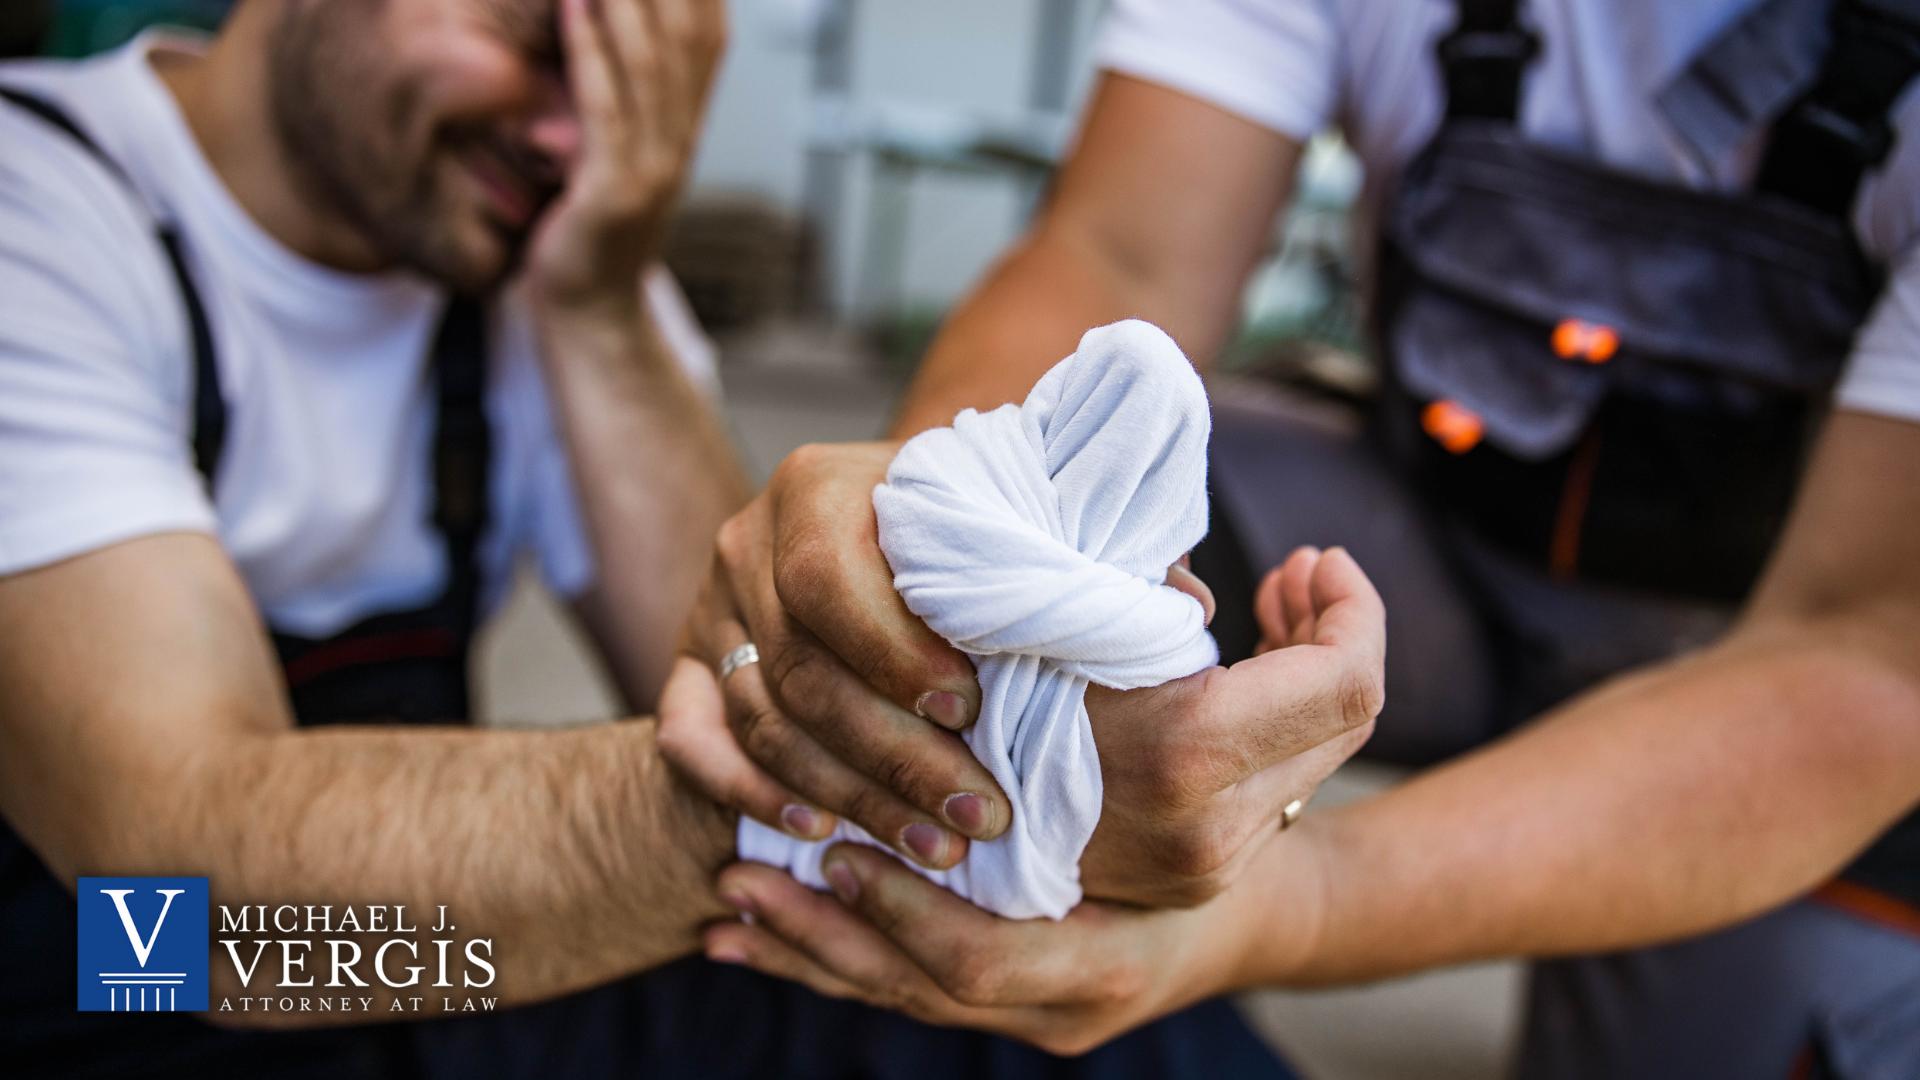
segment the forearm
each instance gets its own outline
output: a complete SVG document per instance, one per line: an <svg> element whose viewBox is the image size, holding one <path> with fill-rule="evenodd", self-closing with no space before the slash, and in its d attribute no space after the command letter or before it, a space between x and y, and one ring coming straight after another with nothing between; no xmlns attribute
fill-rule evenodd
<svg viewBox="0 0 1920 1080"><path fill-rule="evenodd" d="M1801 631L1752 630L1696 657L1608 684L1505 741L1367 802L1313 816L1271 846L1241 899L1241 918L1255 926L1278 913L1256 913L1257 896L1298 896L1302 886L1321 890L1300 907L1323 913L1303 952L1298 935L1253 934L1251 982L1330 983L1369 979L1448 963L1508 955L1550 955L1631 947L1717 928L1783 903L1826 879L1920 799L1920 681L1887 649L1863 643L1840 625Z"/></svg>
<svg viewBox="0 0 1920 1080"><path fill-rule="evenodd" d="M1043 218L1041 224L995 267L983 284L957 308L933 343L905 397L891 432L903 438L949 422L963 408L987 409L1023 399L1042 374L1073 350L1084 331L1136 314L1143 285L1114 264L1072 228Z"/></svg>
<svg viewBox="0 0 1920 1080"><path fill-rule="evenodd" d="M1024 399L1041 375L1074 350L1085 331L1128 318L1144 318L1166 329L1190 356L1203 363L1222 347L1238 312L1238 293L1229 289L1211 296L1159 277L1103 243L1095 229L1057 214L1048 217L996 267L979 289L957 309L934 342L905 397L891 432L902 438L948 422L964 407L985 409Z"/></svg>
<svg viewBox="0 0 1920 1080"><path fill-rule="evenodd" d="M405 905L424 931L441 904L464 936L490 938L497 981L483 992L509 1005L547 998L665 963L694 949L699 925L726 912L712 897L711 877L731 854L733 824L723 813L684 794L656 753L651 721L547 731L411 730L346 726L231 737L199 754L183 755L173 775L112 800L81 859L119 873L195 873L209 877L217 904ZM215 950L215 996L246 994L225 956ZM379 1017L386 997L420 993L418 988L393 989L368 976ZM252 1017L255 1022L301 1024L327 1015L287 1013ZM184 810L173 802L180 792L200 793ZM422 939L421 960L433 954Z"/></svg>
<svg viewBox="0 0 1920 1080"><path fill-rule="evenodd" d="M692 384L644 311L622 320L550 319L543 328L543 345L552 361L548 365L595 561L597 578L581 605L633 709L650 709L667 675L674 640L707 569L714 531L746 499L747 487L736 454L712 403Z"/></svg>
<svg viewBox="0 0 1920 1080"><path fill-rule="evenodd" d="M1203 370L1237 326L1245 280L1267 247L1269 225L1290 199L1300 143L1154 83L1108 73L1097 84L1076 144L1035 227L951 318L927 357L892 430L901 437L950 421L957 411L1021 400L1043 373L1073 350L1086 330L1127 318L1145 318L1168 332Z"/></svg>

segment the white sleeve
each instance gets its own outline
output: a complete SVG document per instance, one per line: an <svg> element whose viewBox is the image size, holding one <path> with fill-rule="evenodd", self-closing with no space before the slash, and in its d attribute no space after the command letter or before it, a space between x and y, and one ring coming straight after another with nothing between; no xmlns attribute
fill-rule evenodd
<svg viewBox="0 0 1920 1080"><path fill-rule="evenodd" d="M1337 109L1338 29L1332 0L1115 0L1096 45L1096 61L1102 68L1166 86L1200 99L1302 141L1326 125Z"/></svg>
<svg viewBox="0 0 1920 1080"><path fill-rule="evenodd" d="M532 517L523 533L537 558L545 584L557 595L571 599L585 591L594 581L594 560L559 420L541 393L544 416L533 458ZM720 393L715 347L699 326L676 281L663 267L654 267L645 278L645 301L662 339L697 389L718 408Z"/></svg>
<svg viewBox="0 0 1920 1080"><path fill-rule="evenodd" d="M1920 246L1914 246L1897 260L1882 297L1859 335L1837 391L1836 406L1841 408L1920 423Z"/></svg>
<svg viewBox="0 0 1920 1080"><path fill-rule="evenodd" d="M190 459L184 317L150 225L114 179L75 149L27 126L39 121L0 117L0 576L25 571L142 535L179 530L214 532L217 522Z"/></svg>

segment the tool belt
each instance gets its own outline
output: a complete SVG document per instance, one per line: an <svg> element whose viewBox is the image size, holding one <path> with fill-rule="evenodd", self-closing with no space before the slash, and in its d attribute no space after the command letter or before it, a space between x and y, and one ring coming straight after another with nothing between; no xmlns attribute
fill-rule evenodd
<svg viewBox="0 0 1920 1080"><path fill-rule="evenodd" d="M1830 389L1879 285L1841 221L1783 201L1691 192L1608 172L1524 142L1509 124L1455 123L1415 165L1387 224L1381 293L1385 349L1393 360L1388 420L1401 453L1441 505L1487 539L1566 578L1619 583L1674 594L1733 600L1745 595L1774 544Z"/></svg>
<svg viewBox="0 0 1920 1080"><path fill-rule="evenodd" d="M1485 539L1559 576L1728 602L1746 595L1775 544L1835 380L1883 282L1858 249L1846 216L1861 178L1893 145L1885 114L1920 64L1920 33L1856 3L1842 4L1819 82L1777 123L1758 191L1728 194L1684 189L1613 171L1521 138L1516 123L1521 75L1540 45L1517 19L1517 0L1461 3L1462 22L1439 46L1450 105L1439 134L1407 171L1383 222L1378 335L1389 365L1382 430L1387 444L1444 509Z"/></svg>
<svg viewBox="0 0 1920 1080"><path fill-rule="evenodd" d="M1856 245L1849 216L1865 173L1885 160L1896 138L1887 115L1920 68L1920 0L1840 0L1833 7L1824 51L1806 59L1809 77L1774 120L1754 191L1726 194L1666 186L1524 141L1516 126L1522 75L1541 43L1518 19L1519 0L1459 0L1460 24L1439 43L1449 105L1437 137L1408 170L1383 221L1377 330L1388 370L1377 434L1443 516L1559 578L1732 603L1745 597L1773 549L1839 373L1883 283ZM1895 826L1845 872L1849 881L1920 905L1920 814ZM1769 75L1784 36L1739 24L1706 50L1711 99L1741 100L1747 74Z"/></svg>

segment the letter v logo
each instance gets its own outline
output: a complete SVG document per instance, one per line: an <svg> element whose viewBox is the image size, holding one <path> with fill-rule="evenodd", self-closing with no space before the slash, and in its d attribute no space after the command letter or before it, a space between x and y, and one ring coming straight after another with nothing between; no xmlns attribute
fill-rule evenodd
<svg viewBox="0 0 1920 1080"><path fill-rule="evenodd" d="M209 888L206 878L79 878L76 884L78 927L77 954L78 1008L82 1011L207 1011L211 957Z"/></svg>
<svg viewBox="0 0 1920 1080"><path fill-rule="evenodd" d="M126 897L134 890L128 889L100 889L101 893L111 897L129 941L134 950L140 967L145 968L153 947L175 898L187 890L177 889L155 889L165 899L151 931L144 941L138 936L133 917L128 908Z"/></svg>

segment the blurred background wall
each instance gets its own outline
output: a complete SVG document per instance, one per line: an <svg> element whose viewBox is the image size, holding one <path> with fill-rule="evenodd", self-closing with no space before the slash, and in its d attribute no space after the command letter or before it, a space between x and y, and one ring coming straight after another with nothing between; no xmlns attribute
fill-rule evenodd
<svg viewBox="0 0 1920 1080"><path fill-rule="evenodd" d="M750 466L761 476L803 442L868 438L881 433L904 380L945 311L1021 231L1071 130L1072 117L1091 84L1090 49L1104 0L730 0L733 36L686 201L667 256L719 346L730 421ZM1240 1002L1260 1028L1310 1077L1332 1080L1460 1080L1501 1075L1517 1028L1518 965L1494 964L1339 992L1249 994ZM1355 324L1346 214L1360 177L1337 139L1322 139L1310 151L1296 210L1273 228L1272 252L1247 291L1245 326L1222 363L1350 396L1368 392L1370 372ZM478 675L488 723L542 723L610 715L614 699L573 628L528 576L486 636ZM84 55L118 44L153 22L214 28L232 0L0 0L0 55ZM1375 792L1398 778L1376 765L1345 768L1321 794L1323 803Z"/></svg>

